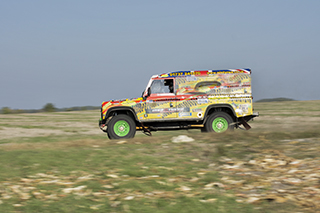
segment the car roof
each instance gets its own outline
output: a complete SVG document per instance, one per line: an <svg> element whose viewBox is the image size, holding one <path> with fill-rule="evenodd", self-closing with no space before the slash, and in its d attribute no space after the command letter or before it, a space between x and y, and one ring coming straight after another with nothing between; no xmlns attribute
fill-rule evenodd
<svg viewBox="0 0 320 213"><path fill-rule="evenodd" d="M152 78L163 78L170 77L172 78L186 76L199 76L204 75L221 74L225 74L238 73L251 74L251 69L247 68L243 69L234 69L216 70L204 70L186 71L175 71L152 76Z"/></svg>

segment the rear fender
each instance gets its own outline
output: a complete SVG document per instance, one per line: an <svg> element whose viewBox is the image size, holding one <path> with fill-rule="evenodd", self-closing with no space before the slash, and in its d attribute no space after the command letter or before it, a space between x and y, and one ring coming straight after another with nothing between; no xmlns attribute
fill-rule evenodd
<svg viewBox="0 0 320 213"><path fill-rule="evenodd" d="M234 122L238 123L238 119L235 112L233 107L231 105L227 104L215 104L207 107L204 117L203 123L205 123L209 115L213 113L218 111L222 111L227 113L233 118Z"/></svg>

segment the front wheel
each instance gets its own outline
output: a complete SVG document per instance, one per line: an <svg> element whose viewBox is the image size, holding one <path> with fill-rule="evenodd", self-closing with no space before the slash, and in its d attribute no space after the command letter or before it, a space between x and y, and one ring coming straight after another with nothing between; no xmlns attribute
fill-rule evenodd
<svg viewBox="0 0 320 213"><path fill-rule="evenodd" d="M129 116L124 114L120 114L115 116L109 121L107 129L108 137L111 139L131 138L132 138L135 136L136 130L136 125L133 119Z"/></svg>
<svg viewBox="0 0 320 213"><path fill-rule="evenodd" d="M207 132L214 132L221 133L234 128L234 126L230 124L233 122L233 121L230 115L224 112L216 112L212 114L211 114L207 120L202 131Z"/></svg>

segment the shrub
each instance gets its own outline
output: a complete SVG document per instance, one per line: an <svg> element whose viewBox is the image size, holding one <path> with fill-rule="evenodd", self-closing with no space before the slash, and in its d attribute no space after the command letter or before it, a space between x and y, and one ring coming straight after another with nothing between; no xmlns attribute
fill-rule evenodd
<svg viewBox="0 0 320 213"><path fill-rule="evenodd" d="M46 112L55 112L57 110L53 104L51 103L47 103L43 108L42 110Z"/></svg>

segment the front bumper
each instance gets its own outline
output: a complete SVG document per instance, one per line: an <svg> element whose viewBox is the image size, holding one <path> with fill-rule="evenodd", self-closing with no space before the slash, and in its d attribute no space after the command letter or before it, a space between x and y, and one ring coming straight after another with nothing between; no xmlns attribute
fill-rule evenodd
<svg viewBox="0 0 320 213"><path fill-rule="evenodd" d="M105 120L102 120L100 117L99 123L99 127L103 132L107 132L107 123L106 125Z"/></svg>

